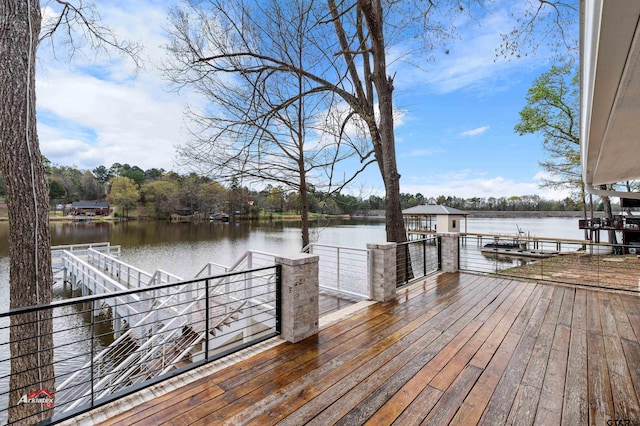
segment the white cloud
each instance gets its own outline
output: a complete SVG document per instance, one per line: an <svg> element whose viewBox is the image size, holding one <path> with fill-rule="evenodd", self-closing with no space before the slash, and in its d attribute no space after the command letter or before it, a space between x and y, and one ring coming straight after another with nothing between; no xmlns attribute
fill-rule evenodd
<svg viewBox="0 0 640 426"><path fill-rule="evenodd" d="M142 83L120 84L99 80L93 77L66 71L56 70L48 73L46 78L38 80L38 107L64 124L66 122L91 129L96 135L96 142L85 141L76 154L83 162L77 166L91 168L101 164L108 166L114 162L129 163L143 168L160 167L168 169L172 168L175 155L175 145L185 140L181 131L182 123L183 104L179 98L168 97L160 90L150 91ZM41 136L41 144L44 152L56 153L63 140L67 139L67 135L55 135L45 132Z"/></svg>
<svg viewBox="0 0 640 426"><path fill-rule="evenodd" d="M40 143L44 154L55 163L90 169L102 164L108 167L115 162L136 165L144 169L155 167L175 170L176 146L184 144L188 137L183 124L183 114L186 103L200 103L199 97L187 92L179 95L165 91L167 84L155 66L166 56L162 47L166 42L163 32L166 22L166 6L135 2L135 4L99 7L103 22L122 38L140 42L144 47L145 68L134 70L133 64L117 56L109 57L99 55L90 57L77 54L66 65L52 58L51 45L45 43L40 47L37 83ZM45 15L50 16L52 11L47 10ZM124 10L135 6L136 10Z"/></svg>
<svg viewBox="0 0 640 426"><path fill-rule="evenodd" d="M483 126L477 128L461 132L459 136L467 137L471 137L480 135L484 133L490 129L490 126Z"/></svg>
<svg viewBox="0 0 640 426"><path fill-rule="evenodd" d="M546 199L561 199L571 195L569 190L553 190L546 188L540 188L538 175L528 181L519 181L502 176L489 176L483 172L479 173L468 170L461 170L442 175L403 177L401 184L401 192L414 194L420 193L427 197L436 197L441 195L465 198L475 197L494 198L527 195L538 195Z"/></svg>
<svg viewBox="0 0 640 426"><path fill-rule="evenodd" d="M434 52L433 61L429 62L414 56L408 60L396 62L393 67L397 75L395 82L397 87L409 92L419 84L426 85L429 91L443 94L469 88L482 92L492 92L508 89L518 78L514 77L524 69L528 70L541 66L546 62L545 55L542 51L537 57L524 56L516 60L509 60L496 55L496 49L501 43L501 33L509 33L515 25L515 16L521 16L512 10L519 7L509 2L503 3L497 2L494 8L485 9L485 14L477 19L467 19L466 23L461 17L456 24L459 39L452 37L450 47L444 52ZM408 45L403 47L396 46L392 52L395 57L407 56L402 50L410 51L412 47Z"/></svg>

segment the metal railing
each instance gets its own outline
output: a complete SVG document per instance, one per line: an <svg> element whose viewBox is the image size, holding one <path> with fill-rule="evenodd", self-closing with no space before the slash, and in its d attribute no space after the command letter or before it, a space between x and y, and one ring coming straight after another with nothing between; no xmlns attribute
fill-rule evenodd
<svg viewBox="0 0 640 426"><path fill-rule="evenodd" d="M55 379L55 389L44 389L54 397L54 421L67 418L228 354L278 334L280 321L280 266L272 266L172 283L137 289L130 289L53 302L49 305L31 307L0 313L0 335L9 335L10 322L40 312L45 312L53 317L53 359L54 377L43 377L44 381ZM7 420L11 358L9 347L21 343L7 339L0 340L0 424ZM131 317L121 310L119 315L114 315L119 302L126 299L130 302ZM36 383L26 383L22 390L25 395L43 390ZM157 304L156 293L175 294L174 298L164 298L162 304ZM159 320L154 314L159 311L165 312ZM137 320L132 317L141 315L147 320ZM36 351L25 357L37 357ZM78 280L75 285L84 285Z"/></svg>
<svg viewBox="0 0 640 426"><path fill-rule="evenodd" d="M70 252L77 256L82 256L87 255L89 249L90 249L116 257L120 257L121 250L121 246L111 246L109 242L101 242L97 243L76 244L55 246L51 248L52 258L52 264L54 273L62 269L61 261L64 251Z"/></svg>
<svg viewBox="0 0 640 426"><path fill-rule="evenodd" d="M172 283L177 283L185 279L158 268L153 274L132 266L116 257L90 248L87 251L87 262L97 268L102 270L123 285L125 289L139 288ZM157 290L155 296L171 296L164 291Z"/></svg>
<svg viewBox="0 0 640 426"><path fill-rule="evenodd" d="M369 269L369 253L367 249L351 248L312 243L301 250L304 252L319 256L319 288L328 293L352 298L363 299L371 298L371 289Z"/></svg>
<svg viewBox="0 0 640 426"><path fill-rule="evenodd" d="M88 262L115 277L129 289L152 285L173 283L182 281L182 278L165 271L158 269L153 275L147 272L131 265L108 253L89 248L86 253Z"/></svg>
<svg viewBox="0 0 640 426"><path fill-rule="evenodd" d="M238 271L260 267L272 266L276 264L275 258L276 260L277 255L270 253L252 250L248 251L233 264L228 266L212 262L207 263L195 276L195 278L202 276L209 276L218 273L223 273L231 271Z"/></svg>
<svg viewBox="0 0 640 426"><path fill-rule="evenodd" d="M400 243L396 245L396 283L398 287L406 285L416 279L422 278L440 270L441 264L441 249L439 237L434 236L416 240Z"/></svg>
<svg viewBox="0 0 640 426"><path fill-rule="evenodd" d="M578 240L548 240L495 237L488 235L462 235L459 240L459 266L461 271L478 272L583 286L617 290L636 293L640 292L640 260L637 255L640 251L640 247L617 244L596 243Z"/></svg>

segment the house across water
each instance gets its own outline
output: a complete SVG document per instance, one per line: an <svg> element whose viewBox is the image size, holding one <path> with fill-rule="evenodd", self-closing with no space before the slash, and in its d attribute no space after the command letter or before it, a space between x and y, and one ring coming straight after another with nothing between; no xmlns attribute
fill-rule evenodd
<svg viewBox="0 0 640 426"><path fill-rule="evenodd" d="M81 201L73 202L70 211L71 215L98 216L105 216L110 214L110 206L108 202L97 201L93 200L83 200Z"/></svg>

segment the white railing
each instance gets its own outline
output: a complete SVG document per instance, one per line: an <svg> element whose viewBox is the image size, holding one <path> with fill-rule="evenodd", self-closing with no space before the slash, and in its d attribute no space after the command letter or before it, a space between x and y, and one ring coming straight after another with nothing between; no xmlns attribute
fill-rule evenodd
<svg viewBox="0 0 640 426"><path fill-rule="evenodd" d="M154 275L121 261L118 257L109 255L91 248L87 250L88 261L97 267L104 270L115 277L129 289L134 288L139 288L150 285Z"/></svg>
<svg viewBox="0 0 640 426"><path fill-rule="evenodd" d="M84 386L77 386L70 392L66 392L66 398L74 401L65 408L65 411L73 410L95 399L101 399L122 388L149 379L144 373L165 374L177 363L191 353L192 349L206 340L209 351L215 350L217 345L234 341L238 333L242 336L240 343L257 337L245 333L248 328L260 321L266 327L275 327L275 292L269 296L270 304L258 301L245 286L239 286L241 294L237 293L231 296L232 303L224 303L215 295L221 293L218 287L225 287L225 282L215 284L206 279L201 282L188 282L182 285L178 283L179 288L173 287L175 292L192 292L191 289L181 290L188 286L209 286L208 290L199 291L199 296L189 303L181 303L174 308L179 308L175 315L159 323L147 337L137 345L134 352L123 349L115 353L112 348L118 348L138 325L134 324L128 332L96 356L86 365L56 388L59 393L77 382L85 383ZM205 318L202 312L206 310L206 294L210 295L209 306L215 305L224 309L224 314L213 317L203 326L203 331L183 344L178 355L165 362L165 351L183 336L184 327L194 325L187 319L199 311L201 323ZM92 365L96 365L107 357L116 358L120 355L124 358L99 378L95 383L86 376L92 371ZM246 281L246 276L254 272L249 271L245 274L236 275L235 280ZM225 326L231 330L218 335L214 331ZM154 312L164 306L157 306L144 319L152 318ZM242 300L242 294L248 296Z"/></svg>
<svg viewBox="0 0 640 426"><path fill-rule="evenodd" d="M236 272L271 266L276 264L275 260L278 255L265 252L251 250L247 252L231 266L227 266L211 262L207 264L196 274L195 278L201 278L215 275L213 272L217 269L219 274L230 272ZM241 299L248 299L255 298L254 303L257 304L264 302L258 295L251 295L252 287L258 287L266 284L270 292L275 289L271 288L275 283L266 283L260 282L260 279L253 277L249 274L243 282L234 281L234 283L230 284L229 278L222 278L217 281L212 293L226 298L225 302L229 302L232 294L242 292Z"/></svg>
<svg viewBox="0 0 640 426"><path fill-rule="evenodd" d="M61 261L63 254L65 251L73 253L78 256L86 255L89 249L93 249L116 257L120 257L121 247L119 246L111 246L109 242L102 242L98 243L75 244L55 246L51 248L52 260L52 264L54 272L62 269Z"/></svg>
<svg viewBox="0 0 640 426"><path fill-rule="evenodd" d="M371 291L369 269L369 253L367 249L334 246L330 245L311 243L301 251L319 256L319 283L320 289L330 293L350 297L368 299L372 298Z"/></svg>
<svg viewBox="0 0 640 426"><path fill-rule="evenodd" d="M149 293L142 293L149 307L141 318L130 326L128 330L60 385L57 390L63 391L82 378L84 383L92 367L108 357L127 356L124 360L119 362L116 369L102 376L93 386L93 393L99 398L107 396L127 381L138 380L130 377L150 360L165 359L157 354L181 336L183 327L189 325L194 311L201 310L206 294L202 286L189 286L185 284L176 288L149 289ZM255 276L249 270L241 280L231 280L227 277L222 277L209 286L209 295L226 304L242 301L241 307L248 303L243 315L268 327L275 327L275 304L271 295L275 290L275 282L270 278ZM121 284L85 263L87 268L93 269L96 276L104 277L120 286L114 291L183 282L182 278L159 269L152 275L92 248L87 248L86 253L91 264L125 282ZM247 270L275 264L275 255L255 251L245 253L231 268L209 262L196 276L212 276L213 269L222 269L226 272ZM66 410L72 410L87 402L92 396L92 387L84 386L70 392L75 400ZM162 368L165 373L190 352L192 348L207 338L204 332L191 340L176 358ZM135 353L126 354L126 339L133 339L140 343ZM214 346L225 337L209 338L209 344ZM150 335L139 330L150 330L151 324L158 324ZM228 317L240 310L239 308L228 312ZM169 308L169 315L157 315ZM254 288L261 288L262 294L256 294ZM241 319L237 322L247 322Z"/></svg>
<svg viewBox="0 0 640 426"><path fill-rule="evenodd" d="M176 338L181 332L181 327L187 324L188 316L184 315L186 309L179 311L175 308L187 300L192 301L187 307L193 306L191 294L184 291L184 285L172 293L167 289L150 289L149 293L132 294L110 298L106 302L120 318L126 318L130 323L128 330L117 338L113 343L96 355L80 369L57 387L57 391L63 391L84 376L91 375L92 365L97 365L107 354L112 358L124 353L126 345L122 345L128 338L139 342L146 348L150 347L150 342ZM126 286L110 277L68 251L63 251L61 258L67 273L72 275L75 282L88 288L95 294L107 293L128 290L131 282ZM118 271L126 271L127 275L139 278L136 284L138 288L183 281L181 278L164 271L158 271L153 275L133 267L117 259L91 248L86 248L85 253L90 261L103 270L112 274ZM87 385L76 389L69 395L77 399L67 410L73 409L85 402L91 393L91 386ZM151 330L152 324L161 324L162 330L176 321L181 322L176 328L162 334L162 338L152 337L147 339L147 333L143 330ZM96 385L98 389L106 383L113 384L113 374L109 374ZM163 345L150 348L149 353L153 356ZM132 362L128 357L123 363ZM129 273L135 270L135 274Z"/></svg>
<svg viewBox="0 0 640 426"><path fill-rule="evenodd" d="M153 274L132 266L121 260L106 253L89 248L87 251L88 262L110 274L129 289L134 288L141 288L184 281L184 279L175 275L160 269L156 270ZM154 290L153 297L180 297L182 302L191 300L193 296L186 293L178 292L179 296L172 294L166 289Z"/></svg>
<svg viewBox="0 0 640 426"><path fill-rule="evenodd" d="M68 251L63 251L61 261L69 276L72 280L72 286L80 285L90 290L94 294L110 293L127 290L122 284L94 268L89 264L72 253ZM113 298L113 309L123 310L120 315L132 317L140 313L132 307L131 301L139 302L139 298L136 294L132 297L121 298L117 296Z"/></svg>

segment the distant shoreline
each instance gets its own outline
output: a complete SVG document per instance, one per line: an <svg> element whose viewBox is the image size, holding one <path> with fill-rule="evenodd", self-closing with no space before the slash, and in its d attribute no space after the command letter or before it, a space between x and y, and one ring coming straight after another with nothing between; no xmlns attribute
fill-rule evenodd
<svg viewBox="0 0 640 426"><path fill-rule="evenodd" d="M467 211L468 217L473 218L539 218L554 217L577 218L583 218L583 211ZM594 217L604 217L604 212L600 211L594 212Z"/></svg>
<svg viewBox="0 0 640 426"><path fill-rule="evenodd" d="M553 217L580 218L584 217L582 211L466 211L469 218L542 218ZM286 215L282 216L274 216L273 218L265 217L259 218L262 220L287 221L297 221L301 220L299 215ZM58 216L56 217L50 217L50 221L54 221L58 222L67 221L71 222L74 216ZM384 216L372 215L355 215L350 218L360 219L364 218L379 219L384 219ZM119 218L99 216L99 221L117 221ZM331 218L349 219L349 215L324 216ZM604 212L598 211L594 213L594 217L604 217ZM0 222L9 220L7 216L0 216ZM140 220L155 220L147 218L140 218ZM313 217L309 220L317 220L319 217Z"/></svg>

